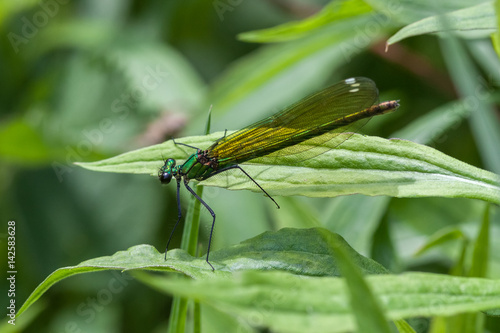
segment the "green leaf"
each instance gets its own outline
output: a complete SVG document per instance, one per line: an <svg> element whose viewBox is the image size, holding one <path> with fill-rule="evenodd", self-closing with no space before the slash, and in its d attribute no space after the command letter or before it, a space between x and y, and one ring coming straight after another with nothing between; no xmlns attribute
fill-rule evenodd
<svg viewBox="0 0 500 333"><path fill-rule="evenodd" d="M490 240L490 205L487 205L485 210L479 232L474 244L473 248L472 263L470 271L468 276L475 277L485 277L488 269L490 246L489 248Z"/></svg>
<svg viewBox="0 0 500 333"><path fill-rule="evenodd" d="M397 328L399 333L416 333L414 329L404 320L396 320L395 323L396 328Z"/></svg>
<svg viewBox="0 0 500 333"><path fill-rule="evenodd" d="M450 12L464 8L464 6L470 5L472 1L467 0L463 1L451 0L441 0L438 5L435 0L400 0L397 2L392 2L384 0L365 0L374 10L387 16L403 25L409 24L419 20L421 20L434 15L439 11L442 13Z"/></svg>
<svg viewBox="0 0 500 333"><path fill-rule="evenodd" d="M360 195L351 195L336 198L329 206L325 215L330 217L325 218L325 227L340 234L355 248L361 253L365 254L370 252L373 235L391 199L383 196L371 197ZM460 122L469 114L465 101L454 101L439 107L420 117L391 135L393 137L410 140L422 144L427 144L432 143L442 138L451 127L456 125ZM365 209L357 209L357 207L362 207Z"/></svg>
<svg viewBox="0 0 500 333"><path fill-rule="evenodd" d="M339 276L337 264L332 255L331 243L333 239L351 256L357 265L366 274L382 274L388 272L380 264L362 256L355 251L337 234L332 233L323 228L297 229L285 228L275 232L266 232L258 236L234 246L214 252L209 258L215 262L225 265L226 269L233 271L244 268L249 269L259 269L263 270L276 269L285 270L295 274L319 276ZM325 239L325 233L330 234L332 239Z"/></svg>
<svg viewBox="0 0 500 333"><path fill-rule="evenodd" d="M407 141L395 139L391 140L355 134L336 149L327 142L323 146L330 150L314 158L304 161L298 161L288 157L278 158L275 166L259 164L258 158L249 163L243 164L244 169L267 191L272 195L301 195L313 197L329 197L358 193L372 196L383 195L398 197L422 197L427 196L460 197L479 199L500 204L500 186L498 176L494 174L463 163L432 148ZM156 175L158 169L163 163L162 156L177 159L187 158L183 147L175 146L171 140L164 143L130 152L105 160L89 163L77 163L82 167L97 171L138 173ZM245 175L237 172L227 172L203 181L202 185L223 187L232 190L246 189L259 191ZM178 141L197 147L206 148L215 140L223 136L223 133L215 133L211 135L185 138Z"/></svg>
<svg viewBox="0 0 500 333"><path fill-rule="evenodd" d="M497 30L497 23L493 5L493 1L488 1L468 8L466 8L454 11L441 16L439 15L428 17L408 25L401 29L388 40L386 44L391 45L409 37L425 34L452 31L458 33L462 36L471 36L475 38L487 36Z"/></svg>
<svg viewBox="0 0 500 333"><path fill-rule="evenodd" d="M21 314L38 299L53 285L63 279L77 274L109 270L143 270L172 272L177 271L195 279L207 278L211 279L217 276L229 277L232 272L248 269L270 270L277 269L297 274L315 276L338 275L337 265L331 254L331 247L330 243L332 239L352 257L358 267L366 274L384 274L388 272L375 262L358 254L338 234L331 234L331 240L325 240L325 233L331 233L323 229L285 229L275 232L267 232L234 246L211 253L210 260L216 269L214 272L205 262L205 258L196 258L179 249L169 251L166 261L163 253L159 253L156 249L148 245L140 245L132 247L125 251L120 251L111 256L101 257L82 262L78 265L58 269L43 281L33 292L19 310L17 315Z"/></svg>
<svg viewBox="0 0 500 333"><path fill-rule="evenodd" d="M337 245L338 243L336 239L331 237L329 233L325 231L324 236L326 240L330 241L333 253L338 262L338 265L347 285L349 293L349 298L352 309L356 319L357 327L357 331L364 332L382 333L391 331L379 302L373 294L371 289L367 284L358 268L354 264L349 255L342 247Z"/></svg>
<svg viewBox="0 0 500 333"><path fill-rule="evenodd" d="M268 272L246 271L234 275L231 279L215 276L210 279L182 281L156 276L145 277L142 273L141 280L168 294L174 294L199 300L254 325L251 318L259 318L258 326L268 327L272 330L291 332L343 332L355 330L354 316L349 306L345 279L336 277L305 277L283 272ZM442 315L447 316L464 312L473 312L500 307L500 283L496 280L456 277L438 274L420 273L409 273L401 275L373 275L365 277L375 296L380 301L388 319L395 320L412 317Z"/></svg>
<svg viewBox="0 0 500 333"><path fill-rule="evenodd" d="M263 43L287 41L299 38L311 33L315 30L333 22L355 16L370 12L371 8L363 0L349 0L345 1L332 1L318 13L306 19L296 22L289 22L272 28L242 33L237 36L240 40L248 42L259 42Z"/></svg>
<svg viewBox="0 0 500 333"><path fill-rule="evenodd" d="M305 37L294 41L272 45L264 46L248 56L234 63L227 69L226 74L214 82L207 98L214 108L214 114L218 117L216 130L222 130L234 126L241 127L261 119L269 114L269 110L280 109L294 102L319 88L331 75L332 71L351 61L357 55L385 36L390 28L390 23L376 15L365 14L357 17L335 22ZM202 118L197 126L193 125L194 128L202 128ZM367 27L373 26L377 28L366 32Z"/></svg>
<svg viewBox="0 0 500 333"><path fill-rule="evenodd" d="M400 260L399 261L400 254L396 247L394 239L395 238L392 234L392 229L390 229L388 211L387 211L385 215L380 217L380 220L378 221L377 228L373 233L369 243L371 246L368 253L371 258L381 264L389 270L395 272L401 272L402 270ZM375 197L365 197L373 199Z"/></svg>
<svg viewBox="0 0 500 333"><path fill-rule="evenodd" d="M495 33L493 33L491 37L494 48L498 57L500 57L500 0L495 0L495 5L494 3L495 8L496 18L497 19L496 26L497 28Z"/></svg>
<svg viewBox="0 0 500 333"><path fill-rule="evenodd" d="M500 72L495 71L491 71L491 68L496 68L500 66L500 60L492 45L490 40L486 39L477 39L475 40L467 40L465 43L469 52L471 53L474 62L479 66L479 70L488 73L486 82L479 82L478 90L476 91L477 95L483 95L487 92L493 92L487 84L500 81ZM498 102L498 100L493 93L491 97L492 102Z"/></svg>
<svg viewBox="0 0 500 333"><path fill-rule="evenodd" d="M500 145L500 123L495 113L495 105L490 101L492 93L486 90L483 83L479 72L460 41L452 36L440 40L445 61L451 75L453 81L461 97L469 101L470 114L469 121L473 135L477 143L477 147L486 168L500 175L500 154L498 154L498 148Z"/></svg>

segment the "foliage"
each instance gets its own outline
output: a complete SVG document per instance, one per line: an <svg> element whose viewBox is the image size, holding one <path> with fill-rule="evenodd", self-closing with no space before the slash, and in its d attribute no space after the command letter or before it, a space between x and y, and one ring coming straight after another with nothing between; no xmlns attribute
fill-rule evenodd
<svg viewBox="0 0 500 333"><path fill-rule="evenodd" d="M494 241L499 235L500 122L498 112L498 15L499 1L362 0L314 1L96 1L22 1L0 2L1 42L0 177L0 215L3 221L16 221L16 327L26 332L233 331L255 332L265 328L281 332L307 331L414 332L500 332L499 309L500 244ZM242 166L282 205L278 211L262 195L240 190L257 188L235 171L199 183L198 190L218 214L210 258L216 269L213 273L204 259L211 217L183 190L184 235L176 234L166 261L162 250L178 216L174 186L161 188L155 176L165 158L185 159L191 152L185 147L175 147L169 137L204 149L226 130L236 130L266 116L328 84L353 76L366 76L377 82L382 100L400 99L399 111L374 119L362 129L366 135L354 135L339 147L307 161L277 160L275 164L246 163ZM212 134L202 136L210 105ZM3 322L0 331L12 331L12 325Z"/></svg>

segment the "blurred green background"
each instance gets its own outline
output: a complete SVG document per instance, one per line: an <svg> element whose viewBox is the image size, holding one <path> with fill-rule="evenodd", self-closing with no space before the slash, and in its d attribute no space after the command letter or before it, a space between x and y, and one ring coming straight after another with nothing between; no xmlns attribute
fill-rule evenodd
<svg viewBox="0 0 500 333"><path fill-rule="evenodd" d="M432 123L422 142L458 159L489 171L500 171L495 137L481 137L481 121L468 120L468 112L456 112L448 103L463 95L459 81L468 79L459 73L462 59L467 60L474 72L472 84L479 97L488 95L488 101L498 99L499 63L487 33L461 37L449 46L433 34L406 39L385 49L385 41L402 26L430 15L436 9L431 1L397 1L396 11L365 8L359 0L360 16L326 24L305 37L276 44L263 44L240 41L237 34L304 19L320 11L329 1L283 0L221 1L184 0L156 1L91 0L0 1L1 42L0 47L0 202L2 254L5 250L6 221L16 221L17 308L44 278L59 267L75 265L84 260L113 253L138 244L151 244L162 252L176 219L175 186L161 187L156 177L92 172L73 166L73 162L98 160L177 137L203 134L209 108L212 104L212 131L239 129L322 87L352 76L366 76L376 81L382 100L400 99L401 108L396 113L375 119L362 129L364 134L414 139ZM357 196L328 199L290 197L277 199L282 207L279 211L261 194L205 187L204 198L218 215L212 250L228 246L270 230L288 226L297 227L324 226L342 234L356 250L379 261L392 271L419 270L448 273L458 258L460 246L455 241L417 259L412 255L432 233L454 226L474 238L485 204L475 200L434 198L404 199L376 198L368 202ZM26 332L164 332L167 323L171 300L123 275L108 272L72 278L55 286L25 316ZM211 215L202 210L201 242L206 245ZM499 252L492 251L490 275L500 276ZM463 1L459 3L446 2L442 10L460 9L477 2ZM499 209L493 209L492 237L499 236ZM491 109L494 124L498 129L499 109ZM172 247L178 247L182 229L178 230ZM8 302L2 295L0 304L4 309ZM445 113L431 113L444 105ZM418 129L411 136L409 126ZM352 213L362 209L362 217Z"/></svg>

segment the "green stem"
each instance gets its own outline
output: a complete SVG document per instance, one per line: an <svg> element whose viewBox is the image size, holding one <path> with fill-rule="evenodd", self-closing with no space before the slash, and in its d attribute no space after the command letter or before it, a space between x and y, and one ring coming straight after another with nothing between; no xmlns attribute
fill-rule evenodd
<svg viewBox="0 0 500 333"><path fill-rule="evenodd" d="M201 203L192 195L189 205L184 226L181 243L181 249L185 250L192 256L197 256L197 248L199 232L200 220L200 213ZM201 199L203 192L203 186L196 186L196 193Z"/></svg>
<svg viewBox="0 0 500 333"><path fill-rule="evenodd" d="M191 256L196 256L196 252L198 241L200 218L200 202L192 195L189 205L185 220L183 233L181 243L181 249L186 250ZM188 300L181 297L174 297L169 323L168 333L184 333L186 324L188 304ZM197 186L196 192L201 198L203 191L203 186ZM179 276L176 278L186 278L183 276ZM199 316L194 317L199 320ZM194 323L198 325L200 323Z"/></svg>
<svg viewBox="0 0 500 333"><path fill-rule="evenodd" d="M185 333L185 328L187 313L187 299L185 298L175 296L173 300L172 305L169 321L169 324L167 332L170 333ZM175 278L181 278L179 275Z"/></svg>
<svg viewBox="0 0 500 333"><path fill-rule="evenodd" d="M181 249L182 249L192 256L197 256L197 248L199 232L201 203L193 196L191 197L186 215L181 242ZM185 331L188 308L188 299L175 296L173 302L169 322L168 333L184 333ZM201 332L201 320L199 304L195 302L194 306L193 327L195 327L195 332ZM205 131L207 135L210 130L211 109L210 107L208 119ZM203 186L196 186L196 193L201 199L203 192ZM185 278L185 276L177 276L177 278Z"/></svg>

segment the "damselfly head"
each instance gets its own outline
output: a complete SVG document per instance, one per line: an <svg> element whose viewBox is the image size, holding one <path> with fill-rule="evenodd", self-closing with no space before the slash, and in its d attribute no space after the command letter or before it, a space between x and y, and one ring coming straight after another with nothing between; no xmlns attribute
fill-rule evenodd
<svg viewBox="0 0 500 333"><path fill-rule="evenodd" d="M167 184L171 181L172 177L172 169L175 167L176 163L174 159L167 159L162 167L159 169L158 176L159 179L162 184Z"/></svg>

